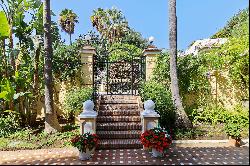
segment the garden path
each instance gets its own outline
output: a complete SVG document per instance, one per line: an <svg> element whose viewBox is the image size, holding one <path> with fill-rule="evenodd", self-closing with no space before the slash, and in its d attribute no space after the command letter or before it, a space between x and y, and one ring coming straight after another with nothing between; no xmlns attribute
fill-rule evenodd
<svg viewBox="0 0 250 166"><path fill-rule="evenodd" d="M35 150L4 151L0 151L0 165L66 165L195 165L199 164L206 165L219 165L249 165L249 146L239 147L180 147L172 146L168 151L164 158L152 158L150 153L144 150L140 149L127 149L105 150L97 150L91 160L85 161L80 161L78 158L78 150L74 148L47 149Z"/></svg>

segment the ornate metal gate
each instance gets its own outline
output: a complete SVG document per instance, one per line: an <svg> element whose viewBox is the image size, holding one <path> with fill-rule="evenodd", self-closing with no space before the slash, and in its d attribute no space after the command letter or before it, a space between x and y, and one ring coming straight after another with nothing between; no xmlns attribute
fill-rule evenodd
<svg viewBox="0 0 250 166"><path fill-rule="evenodd" d="M145 79L145 58L143 57L133 57L120 59L115 61L111 61L108 57L109 56L100 56L96 55L94 58L93 64L93 79L95 95L96 96L101 93L107 94L110 95L138 95L138 91L139 85L140 82Z"/></svg>

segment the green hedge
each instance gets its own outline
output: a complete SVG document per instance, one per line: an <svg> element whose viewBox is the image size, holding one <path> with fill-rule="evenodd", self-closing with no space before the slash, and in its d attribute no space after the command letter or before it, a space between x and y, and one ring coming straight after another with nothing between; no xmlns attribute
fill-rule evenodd
<svg viewBox="0 0 250 166"><path fill-rule="evenodd" d="M172 129L175 119L174 108L173 103L171 97L171 92L162 84L155 81L144 82L140 87L140 95L142 98L143 102L147 100L151 100L155 102L156 106L155 110L161 115L159 122L162 127L166 127L167 128L171 127Z"/></svg>

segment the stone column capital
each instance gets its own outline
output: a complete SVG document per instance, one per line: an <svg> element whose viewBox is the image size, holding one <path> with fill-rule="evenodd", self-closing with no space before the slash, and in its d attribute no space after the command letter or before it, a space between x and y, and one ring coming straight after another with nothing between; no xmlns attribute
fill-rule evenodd
<svg viewBox="0 0 250 166"><path fill-rule="evenodd" d="M161 50L163 49L158 49L158 48L152 45L149 45L148 48L146 48L143 52L143 56L156 56L161 53Z"/></svg>
<svg viewBox="0 0 250 166"><path fill-rule="evenodd" d="M96 53L95 48L90 46L84 46L82 50L81 49L81 53L86 54L90 54L95 55Z"/></svg>

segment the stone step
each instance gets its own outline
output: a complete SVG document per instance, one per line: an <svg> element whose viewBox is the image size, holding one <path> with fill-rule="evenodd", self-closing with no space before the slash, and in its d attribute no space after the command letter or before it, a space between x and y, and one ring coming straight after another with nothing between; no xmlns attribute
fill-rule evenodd
<svg viewBox="0 0 250 166"><path fill-rule="evenodd" d="M135 115L140 116L140 111L138 110L99 110L98 113L99 116L111 116L113 115L118 116L116 115L123 116L130 116L128 115L132 116Z"/></svg>
<svg viewBox="0 0 250 166"><path fill-rule="evenodd" d="M138 100L136 99L140 96L128 95L101 95L101 99L104 100Z"/></svg>
<svg viewBox="0 0 250 166"><path fill-rule="evenodd" d="M140 130L142 129L141 122L109 122L107 123L97 123L97 130L121 130L119 131L124 130Z"/></svg>
<svg viewBox="0 0 250 166"><path fill-rule="evenodd" d="M135 138L140 139L141 131L142 130L131 130L129 131L97 131L96 134L102 139L131 139Z"/></svg>
<svg viewBox="0 0 250 166"><path fill-rule="evenodd" d="M97 149L139 149L143 147L139 139L102 139L97 147Z"/></svg>
<svg viewBox="0 0 250 166"><path fill-rule="evenodd" d="M141 121L140 116L98 116L97 118L97 122L139 122Z"/></svg>
<svg viewBox="0 0 250 166"><path fill-rule="evenodd" d="M100 104L137 104L138 103L137 100L132 99L134 100L129 100L125 99L121 100L113 99L115 100L100 100Z"/></svg>
<svg viewBox="0 0 250 166"><path fill-rule="evenodd" d="M99 106L99 110L126 110L139 109L138 105L136 104L104 104L106 105L101 105Z"/></svg>

